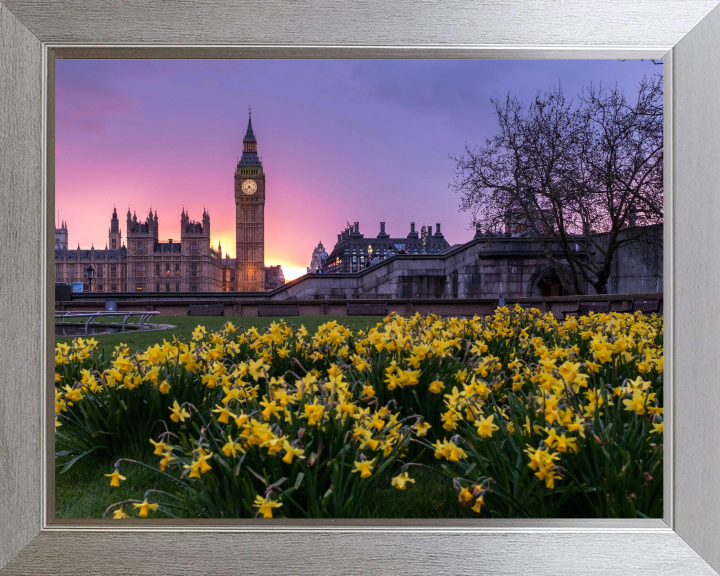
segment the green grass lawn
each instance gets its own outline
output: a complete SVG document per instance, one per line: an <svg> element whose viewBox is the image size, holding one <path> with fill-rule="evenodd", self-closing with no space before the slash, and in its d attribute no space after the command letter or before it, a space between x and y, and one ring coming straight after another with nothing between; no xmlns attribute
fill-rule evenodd
<svg viewBox="0 0 720 576"><path fill-rule="evenodd" d="M110 479L103 475L112 472L114 461L88 457L79 461L66 472L61 474L61 467L56 467L55 490L55 504L56 518L101 518L108 506L126 499L133 499L142 501L145 490L152 488L171 492L173 482L145 467L124 461L121 470L127 480L122 482L119 488L110 487ZM157 456L147 462L147 464L157 466ZM125 512L133 516L129 505ZM112 519L112 512L107 517Z"/></svg>
<svg viewBox="0 0 720 576"><path fill-rule="evenodd" d="M249 328L254 327L260 330L281 318L264 317L260 318L254 317L191 316L157 316L153 318L152 324L163 324L176 326L175 328L148 332L131 332L120 334L96 335L92 336L99 342L99 350L105 348L107 352L112 352L115 346L124 343L133 351L141 349L146 349L156 343L162 344L163 339L170 341L174 336L187 340L191 339L193 330L199 325L204 326L208 332L219 330L229 321L239 328ZM304 316L300 317L290 317L285 320L299 326L303 324L310 333L314 333L320 325L332 320L336 320L340 323L355 330L364 330L382 321L382 317L370 316ZM64 342L72 343L73 337L56 338L56 343Z"/></svg>

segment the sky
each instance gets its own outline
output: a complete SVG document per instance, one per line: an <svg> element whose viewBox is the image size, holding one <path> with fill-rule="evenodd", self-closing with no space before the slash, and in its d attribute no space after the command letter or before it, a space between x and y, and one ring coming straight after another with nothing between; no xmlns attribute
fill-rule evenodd
<svg viewBox="0 0 720 576"><path fill-rule="evenodd" d="M113 207L117 208L124 240L128 207L143 221L151 208L158 213L160 241L180 239L180 215L183 208L198 222L205 208L211 217L211 243L235 257L234 173L248 121L248 107L252 105L252 123L266 177L265 264L281 264L287 281L304 274L319 240L329 253L347 223L359 222L360 232L375 238L383 220L391 237L406 237L413 221L416 226L442 224L442 232L451 245L471 240L470 213L459 211L460 196L452 189L457 158L498 131L491 100L514 95L524 102L532 102L537 92L561 84L566 97L573 97L591 83L624 88L632 101L641 77L658 73L660 68L649 61L587 60L56 60L55 208L67 223L70 248L105 248Z"/></svg>

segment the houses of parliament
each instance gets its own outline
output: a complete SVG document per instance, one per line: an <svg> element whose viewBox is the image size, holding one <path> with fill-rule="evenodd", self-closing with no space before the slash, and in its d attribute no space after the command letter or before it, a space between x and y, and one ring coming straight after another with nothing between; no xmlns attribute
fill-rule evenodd
<svg viewBox="0 0 720 576"><path fill-rule="evenodd" d="M126 220L126 235L123 241L117 210L113 210L105 249L68 249L68 228L64 221L55 230L55 282L85 282L85 291L102 292L156 292L267 291L285 283L281 266L264 266L264 239L265 175L257 150L257 144L250 116L243 143L243 153L235 169L234 184L236 211L236 258L223 257L220 242L216 250L211 244L210 229L210 216L204 209L201 220L193 221L183 207L180 217L180 239L161 242L159 238L159 217L151 209L143 221L128 209ZM85 278L85 269L92 265L94 277L91 283Z"/></svg>

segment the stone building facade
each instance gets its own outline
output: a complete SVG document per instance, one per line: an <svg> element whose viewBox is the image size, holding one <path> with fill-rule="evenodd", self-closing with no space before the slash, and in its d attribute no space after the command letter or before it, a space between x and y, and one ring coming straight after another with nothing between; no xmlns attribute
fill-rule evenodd
<svg viewBox="0 0 720 576"><path fill-rule="evenodd" d="M257 144L250 119L243 143L243 155L235 169L236 238L237 259L223 258L221 245L212 247L210 215L204 209L201 220L193 222L183 208L180 218L180 240L160 241L158 214L150 210L144 222L128 209L126 221L126 242L124 242L116 209L113 210L105 249L68 249L68 228L64 220L55 231L55 282L84 282L85 291L102 292L199 292L226 291L265 291L274 289L285 283L284 275L280 266L264 266L264 229L265 175L257 151ZM91 265L95 273L92 285L85 277L85 269Z"/></svg>
<svg viewBox="0 0 720 576"><path fill-rule="evenodd" d="M222 262L220 248L214 249L210 242L210 215L204 211L202 221L193 222L183 208L181 216L181 241L168 240L162 243L159 239L159 217L150 210L143 222L128 210L127 217L127 247L122 241L117 211L113 211L106 249L96 250L93 245L90 250L57 248L55 254L55 282L84 282L86 292L91 286L85 275L85 269L91 265L95 273L92 283L92 292L202 292L222 290ZM108 246L119 246L114 249Z"/></svg>
<svg viewBox="0 0 720 576"><path fill-rule="evenodd" d="M192 221L183 208L181 215L181 240L159 241L159 216L150 210L144 221L138 220L137 215L127 211L127 245L122 241L117 212L113 211L106 249L67 249L67 226L64 222L56 231L55 282L83 282L85 291L90 290L90 283L85 277L85 269L91 265L95 273L92 283L92 292L192 292L237 291L239 277L235 259L221 256L221 244L215 249L210 243L210 215L204 210L201 221ZM266 266L263 271L264 290L272 290L285 283L281 266ZM117 249L107 248L112 245L121 246Z"/></svg>
<svg viewBox="0 0 720 576"><path fill-rule="evenodd" d="M437 222L434 234L432 226L423 225L419 233L415 227L415 222L411 222L409 234L405 237L392 237L385 231L385 222L380 222L380 231L375 238L370 237L366 238L359 230L359 222L355 222L337 235L337 241L333 249L326 259L323 273L346 273L357 272L369 267L378 257L380 261L398 254L421 254L430 255L439 254L451 248L441 232L441 224Z"/></svg>

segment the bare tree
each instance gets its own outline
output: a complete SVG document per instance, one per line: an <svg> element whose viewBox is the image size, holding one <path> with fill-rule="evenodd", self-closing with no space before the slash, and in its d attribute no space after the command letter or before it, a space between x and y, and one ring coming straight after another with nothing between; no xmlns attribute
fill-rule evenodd
<svg viewBox="0 0 720 576"><path fill-rule="evenodd" d="M661 223L663 218L663 82L661 74L640 81L636 103L629 103L622 90L590 86L579 95L576 102L566 101L560 85L536 96L535 101L527 107L510 95L503 101L493 100L499 127L498 134L479 148L466 148L466 155L456 159L457 170L453 188L462 194L460 209L471 212L473 223L489 234L519 233L539 243L568 292L582 294L584 282L592 286L597 293L606 293L613 260L621 247L629 243L644 241L648 225Z"/></svg>

